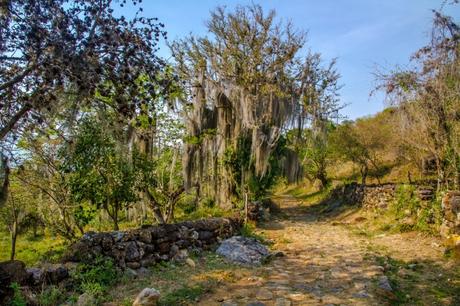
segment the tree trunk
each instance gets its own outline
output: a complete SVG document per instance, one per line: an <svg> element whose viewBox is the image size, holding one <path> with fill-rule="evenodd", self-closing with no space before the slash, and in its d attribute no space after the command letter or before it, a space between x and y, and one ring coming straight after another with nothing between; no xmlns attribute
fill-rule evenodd
<svg viewBox="0 0 460 306"><path fill-rule="evenodd" d="M361 167L362 185L365 185L366 183L366 181L368 173L368 166L366 165Z"/></svg>
<svg viewBox="0 0 460 306"><path fill-rule="evenodd" d="M8 163L8 159L5 157L0 153L1 162L1 166L0 168L3 172L3 177L4 175L3 181L0 192L0 208L4 206L7 200L8 196L9 183L9 179L10 169Z"/></svg>
<svg viewBox="0 0 460 306"><path fill-rule="evenodd" d="M169 223L173 221L174 219L174 212L175 206L183 192L185 191L185 187L181 186L175 192L170 195L170 199L168 204L168 211L166 217L166 223Z"/></svg>
<svg viewBox="0 0 460 306"><path fill-rule="evenodd" d="M116 203L114 208L113 215L113 222L114 230L117 231L119 230L118 219L119 207L118 203Z"/></svg>
<svg viewBox="0 0 460 306"><path fill-rule="evenodd" d="M327 175L323 169L319 169L317 175L317 177L320 181L323 189L324 188L327 186L328 182L328 180Z"/></svg>
<svg viewBox="0 0 460 306"><path fill-rule="evenodd" d="M17 222L16 218L13 222L11 234L11 254L10 259L13 260L15 259L16 248L17 234Z"/></svg>
<svg viewBox="0 0 460 306"><path fill-rule="evenodd" d="M148 190L145 190L144 192L146 196L149 201L150 206L152 209L154 216L158 223L163 224L165 224L165 220L163 215L156 200L150 193Z"/></svg>

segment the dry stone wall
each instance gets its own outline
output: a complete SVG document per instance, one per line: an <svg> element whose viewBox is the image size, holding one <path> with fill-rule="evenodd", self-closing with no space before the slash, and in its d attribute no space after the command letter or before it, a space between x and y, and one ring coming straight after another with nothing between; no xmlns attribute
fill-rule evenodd
<svg viewBox="0 0 460 306"><path fill-rule="evenodd" d="M352 183L343 185L336 188L331 192L330 198L339 199L343 204L358 205L368 209L385 209L394 201L398 184L392 184L394 183L375 185L364 185L356 183ZM434 189L430 186L417 186L416 190L416 194L421 201L428 201L434 198Z"/></svg>
<svg viewBox="0 0 460 306"><path fill-rule="evenodd" d="M460 191L450 191L445 194L442 200L443 222L441 226L441 235L447 237L451 235L460 235Z"/></svg>
<svg viewBox="0 0 460 306"><path fill-rule="evenodd" d="M90 232L85 234L78 242L71 246L64 259L65 261L78 262L90 260L97 256L106 256L111 257L120 268L130 268L135 269L152 265L160 261L174 259L192 249L206 249L222 239L227 238L237 233L241 227L243 221L238 218L211 218L195 221L190 221L179 223L154 226L149 226L134 230L125 231L103 232Z"/></svg>

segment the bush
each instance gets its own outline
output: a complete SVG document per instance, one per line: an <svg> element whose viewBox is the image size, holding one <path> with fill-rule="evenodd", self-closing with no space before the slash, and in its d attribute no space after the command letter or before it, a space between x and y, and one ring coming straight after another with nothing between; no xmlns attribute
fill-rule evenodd
<svg viewBox="0 0 460 306"><path fill-rule="evenodd" d="M80 263L72 275L72 278L76 284L77 290L91 294L94 296L101 296L109 287L115 283L119 275L112 259L105 257L96 257L92 262L84 263Z"/></svg>
<svg viewBox="0 0 460 306"><path fill-rule="evenodd" d="M397 187L395 195L395 201L392 207L394 212L396 216L401 218L405 216L405 211L408 211L410 215L416 215L417 211L420 206L420 201L415 195L416 187L411 185L402 185Z"/></svg>
<svg viewBox="0 0 460 306"><path fill-rule="evenodd" d="M13 289L13 297L9 304L12 306L27 306L27 304L21 292L19 284L15 283L11 283L10 287Z"/></svg>
<svg viewBox="0 0 460 306"><path fill-rule="evenodd" d="M396 190L395 200L389 211L394 214L396 220L402 220L406 217L410 217L415 221L414 224L396 224L395 227L396 231L403 232L416 230L429 233L436 233L438 228L441 223L442 214L440 200L437 198L429 202L424 202L420 201L416 194L416 187L411 185L401 185Z"/></svg>
<svg viewBox="0 0 460 306"><path fill-rule="evenodd" d="M55 286L49 286L51 287L45 289L39 294L37 298L38 300L38 304L41 306L50 306L59 305L60 300L63 296L60 289Z"/></svg>

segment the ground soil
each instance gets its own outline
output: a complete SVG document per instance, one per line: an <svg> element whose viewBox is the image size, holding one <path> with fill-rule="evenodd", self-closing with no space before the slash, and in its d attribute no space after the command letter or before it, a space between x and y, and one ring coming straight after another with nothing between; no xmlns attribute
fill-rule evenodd
<svg viewBox="0 0 460 306"><path fill-rule="evenodd" d="M227 282L223 282L193 304L204 305L338 305L460 305L460 282L458 264L444 256L442 244L438 238L417 233L406 233L367 235L361 223L370 217L354 207L339 213L327 213L328 209L316 203L308 204L289 195L283 195L272 198L280 207L282 211L260 226L257 232L273 242L272 249L283 252L284 256L258 268L241 270L239 276Z"/></svg>

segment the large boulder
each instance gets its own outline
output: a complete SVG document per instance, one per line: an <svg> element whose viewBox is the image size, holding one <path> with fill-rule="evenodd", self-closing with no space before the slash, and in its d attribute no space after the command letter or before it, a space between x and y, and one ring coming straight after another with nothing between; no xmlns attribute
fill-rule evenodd
<svg viewBox="0 0 460 306"><path fill-rule="evenodd" d="M30 275L26 270L24 262L16 260L12 260L10 261L0 262L0 304L3 305L4 299L12 295L12 291L10 287L11 283L18 283L19 285L23 285L27 283L29 279Z"/></svg>
<svg viewBox="0 0 460 306"><path fill-rule="evenodd" d="M0 262L0 274L7 276L11 283L15 282L19 284L24 284L28 281L29 277L29 274L27 273L25 263L21 261L16 260L12 260L10 261Z"/></svg>
<svg viewBox="0 0 460 306"><path fill-rule="evenodd" d="M223 241L222 242L216 252L230 261L238 264L249 265L259 265L263 263L265 259L270 256L270 252L265 246L255 239L241 236L235 236L230 238Z"/></svg>

